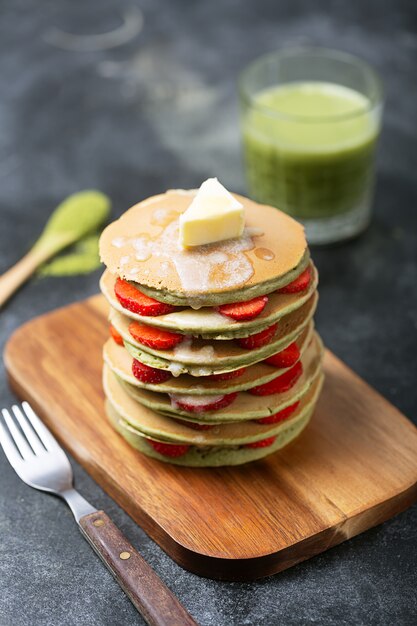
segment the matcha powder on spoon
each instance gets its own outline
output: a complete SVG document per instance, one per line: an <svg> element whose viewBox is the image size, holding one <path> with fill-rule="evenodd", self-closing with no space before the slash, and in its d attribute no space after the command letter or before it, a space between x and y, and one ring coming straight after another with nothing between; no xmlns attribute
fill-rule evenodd
<svg viewBox="0 0 417 626"><path fill-rule="evenodd" d="M84 238L70 248L68 252L57 256L52 260L41 267L38 274L42 277L47 276L59 277L86 274L94 271L101 266L98 249L100 233L95 233Z"/></svg>
<svg viewBox="0 0 417 626"><path fill-rule="evenodd" d="M1 309L11 296L43 265L63 250L74 244L79 243L67 256L67 260L61 259L59 264L49 269L45 268L44 273L62 275L60 270L65 269L65 275L80 273L79 268L95 269L97 261L92 261L92 255L97 255L97 236L95 241L90 237L97 234L100 228L109 215L111 203L107 196L97 190L86 190L71 195L58 206L50 217L42 234L31 250L24 255L17 263L0 276L0 307ZM84 240L81 245L80 240Z"/></svg>
<svg viewBox="0 0 417 626"><path fill-rule="evenodd" d="M110 199L103 193L93 190L89 190L76 193L68 197L58 206L49 219L41 236L34 246L36 250L51 251L51 256L63 249L74 244L67 252L55 258L41 267L39 274L43 276L70 276L92 272L100 266L100 261L98 251L99 229L109 216L111 204Z"/></svg>

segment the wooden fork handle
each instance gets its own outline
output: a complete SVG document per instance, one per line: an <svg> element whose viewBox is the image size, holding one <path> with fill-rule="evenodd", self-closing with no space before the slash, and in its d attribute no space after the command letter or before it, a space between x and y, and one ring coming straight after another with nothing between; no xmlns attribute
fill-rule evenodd
<svg viewBox="0 0 417 626"><path fill-rule="evenodd" d="M79 525L86 538L103 561L145 620L151 626L197 626L197 624L174 595L111 520L103 511L98 511L80 518Z"/></svg>

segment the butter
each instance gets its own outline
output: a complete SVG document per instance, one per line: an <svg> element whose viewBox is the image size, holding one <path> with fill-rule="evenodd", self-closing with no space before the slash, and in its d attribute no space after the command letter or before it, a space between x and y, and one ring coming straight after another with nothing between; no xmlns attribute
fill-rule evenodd
<svg viewBox="0 0 417 626"><path fill-rule="evenodd" d="M228 239L241 237L244 229L244 214L243 205L234 198L216 178L211 178L203 182L195 197L188 208L179 218L179 243L181 247L185 248L223 241Z"/></svg>

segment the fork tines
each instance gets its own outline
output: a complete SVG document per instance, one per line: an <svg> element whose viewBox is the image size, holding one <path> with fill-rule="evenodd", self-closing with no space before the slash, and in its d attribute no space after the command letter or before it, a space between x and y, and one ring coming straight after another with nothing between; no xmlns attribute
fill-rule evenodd
<svg viewBox="0 0 417 626"><path fill-rule="evenodd" d="M2 411L4 422L0 421L0 442L7 457L12 465L21 459L27 460L31 457L41 455L59 445L27 402L23 402L21 406L13 405L11 411L4 409Z"/></svg>

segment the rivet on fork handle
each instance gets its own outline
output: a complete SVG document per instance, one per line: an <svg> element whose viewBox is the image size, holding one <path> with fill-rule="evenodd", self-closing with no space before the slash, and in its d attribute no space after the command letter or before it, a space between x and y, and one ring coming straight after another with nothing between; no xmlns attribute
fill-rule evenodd
<svg viewBox="0 0 417 626"><path fill-rule="evenodd" d="M107 515L102 510L86 515L79 520L80 527L84 535L145 619L150 626L197 626L196 623L174 595L124 536Z"/></svg>

